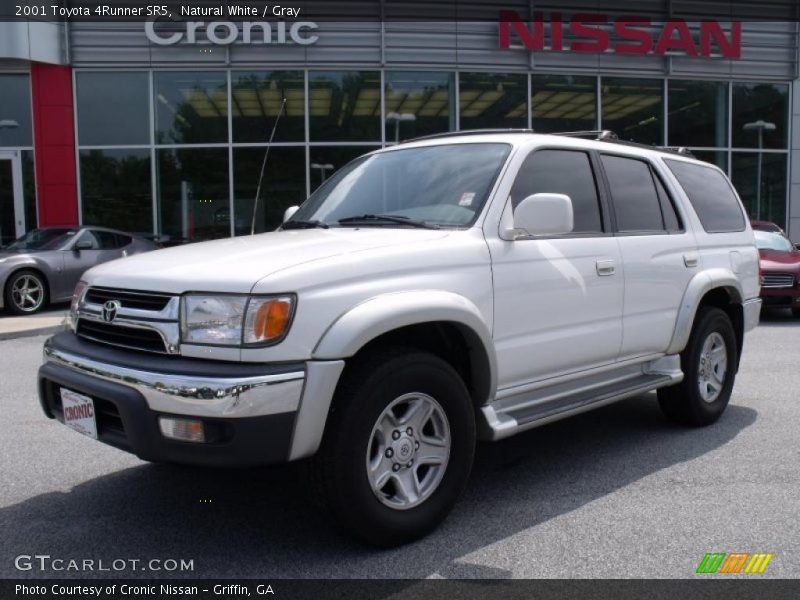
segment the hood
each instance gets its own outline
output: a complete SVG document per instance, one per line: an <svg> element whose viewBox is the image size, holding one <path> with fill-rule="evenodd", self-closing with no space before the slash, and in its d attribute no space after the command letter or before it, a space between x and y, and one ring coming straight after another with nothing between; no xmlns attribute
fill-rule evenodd
<svg viewBox="0 0 800 600"><path fill-rule="evenodd" d="M761 261L761 269L779 269L786 270L787 267L795 267L800 269L800 251L796 250L789 252L784 252L772 250L765 250L761 249L759 253Z"/></svg>
<svg viewBox="0 0 800 600"><path fill-rule="evenodd" d="M193 244L141 254L103 264L88 271L83 278L92 285L119 288L159 291L178 294L189 291L248 293L258 281L277 272L303 264L346 254L369 251L374 249L425 242L448 236L447 230L402 229L376 228L341 228L281 231Z"/></svg>

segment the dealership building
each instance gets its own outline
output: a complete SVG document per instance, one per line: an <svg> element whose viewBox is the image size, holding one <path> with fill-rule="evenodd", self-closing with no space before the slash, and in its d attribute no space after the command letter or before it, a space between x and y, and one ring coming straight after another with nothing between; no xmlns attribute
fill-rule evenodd
<svg viewBox="0 0 800 600"><path fill-rule="evenodd" d="M0 22L0 234L3 244L37 226L97 224L191 241L249 233L260 169L273 127L284 105L270 148L256 223L259 232L278 226L285 207L300 203L331 174L358 155L414 137L449 131L482 128L531 128L539 132L611 129L621 138L648 144L688 147L699 158L716 164L730 175L752 217L776 222L800 243L800 89L797 21L682 20L656 10L668 3L647 1L635 4L636 17L597 9L591 14L534 9L529 2L513 2L492 21L413 21L385 18L384 2L362 2L364 19L346 21L299 16L278 20L231 21L228 16L188 16L146 21Z"/></svg>

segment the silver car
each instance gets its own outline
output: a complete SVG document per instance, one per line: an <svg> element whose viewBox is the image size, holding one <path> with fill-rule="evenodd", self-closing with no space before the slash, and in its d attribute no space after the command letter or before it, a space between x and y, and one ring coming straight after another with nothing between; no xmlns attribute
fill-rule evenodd
<svg viewBox="0 0 800 600"><path fill-rule="evenodd" d="M0 249L0 289L4 292L0 296L0 308L4 307L14 314L31 314L37 312L49 303L69 300L76 285L84 271L93 266L119 258L156 249L156 244L148 239L112 229L86 226L73 228L63 227L40 228L31 231L8 246Z"/></svg>

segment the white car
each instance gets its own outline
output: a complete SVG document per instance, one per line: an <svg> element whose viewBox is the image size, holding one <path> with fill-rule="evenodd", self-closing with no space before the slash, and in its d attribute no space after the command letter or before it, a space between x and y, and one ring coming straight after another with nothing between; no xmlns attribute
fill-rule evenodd
<svg viewBox="0 0 800 600"><path fill-rule="evenodd" d="M722 415L731 395L745 333L757 325L760 307L758 257L753 234L737 194L722 171L680 152L620 142L608 134L550 135L505 131L457 133L421 139L362 156L332 176L275 232L166 249L89 270L75 291L71 312L72 329L48 339L39 378L44 413L85 434L149 460L204 465L251 465L311 458L314 485L344 527L368 543L389 547L421 537L441 522L467 484L477 439L496 440L590 409L655 389L666 416L691 426L710 425Z"/></svg>

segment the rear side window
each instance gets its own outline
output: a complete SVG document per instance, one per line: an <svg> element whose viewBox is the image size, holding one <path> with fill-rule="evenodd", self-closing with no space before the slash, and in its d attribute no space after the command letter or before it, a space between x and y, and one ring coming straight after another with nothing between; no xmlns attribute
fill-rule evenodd
<svg viewBox="0 0 800 600"><path fill-rule="evenodd" d="M733 232L743 231L745 227L745 219L740 205L727 178L715 169L692 163L674 160L666 159L666 163L684 190L700 220L706 232L712 233Z"/></svg>
<svg viewBox="0 0 800 600"><path fill-rule="evenodd" d="M659 197L649 165L645 161L609 155L602 155L601 160L609 183L617 226L619 232L663 232L665 228Z"/></svg>
<svg viewBox="0 0 800 600"><path fill-rule="evenodd" d="M115 234L116 242L118 248L124 247L128 245L132 242L132 237L126 235L120 234Z"/></svg>
<svg viewBox="0 0 800 600"><path fill-rule="evenodd" d="M556 193L568 195L572 199L574 219L573 233L603 233L603 228L596 182L589 156L586 152L563 150L539 150L531 153L525 160L518 174L511 191L512 206L515 208L527 196L538 193Z"/></svg>

